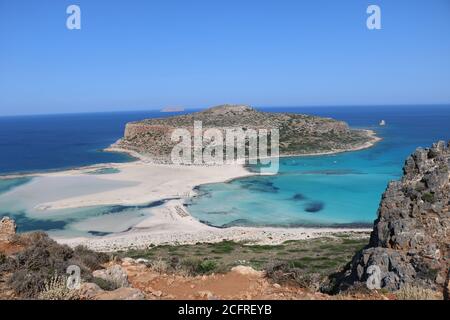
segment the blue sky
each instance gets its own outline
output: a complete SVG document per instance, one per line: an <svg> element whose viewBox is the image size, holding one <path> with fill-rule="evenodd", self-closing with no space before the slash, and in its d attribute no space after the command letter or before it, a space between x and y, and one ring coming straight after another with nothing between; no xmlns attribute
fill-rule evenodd
<svg viewBox="0 0 450 320"><path fill-rule="evenodd" d="M0 115L102 111L152 109L168 106L201 107L224 103L243 103L259 106L286 106L357 105L450 103L450 0L341 0L291 0L256 1L250 0L203 1L197 0L125 1L81 0L77 1L55 0L0 0ZM371 4L380 5L382 12L382 30L369 31L366 27L366 7ZM82 30L67 30L66 25L66 7L74 3L81 7Z"/></svg>

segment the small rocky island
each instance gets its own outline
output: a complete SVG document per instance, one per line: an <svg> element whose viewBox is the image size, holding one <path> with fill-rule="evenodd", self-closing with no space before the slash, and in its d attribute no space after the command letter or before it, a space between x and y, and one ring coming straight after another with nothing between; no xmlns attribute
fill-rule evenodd
<svg viewBox="0 0 450 320"><path fill-rule="evenodd" d="M194 121L202 121L203 130L210 128L216 128L220 130L230 128L255 129L253 130L279 128L280 155L298 155L330 153L362 149L369 147L374 143L379 140L372 131L350 129L347 123L329 118L291 113L275 113L258 111L251 107L243 105L221 105L190 114L156 119L146 119L141 121L128 123L125 129L124 137L111 146L110 150L125 151L133 152L160 162L168 162L173 148L176 143L170 140L173 130L183 128L193 131Z"/></svg>

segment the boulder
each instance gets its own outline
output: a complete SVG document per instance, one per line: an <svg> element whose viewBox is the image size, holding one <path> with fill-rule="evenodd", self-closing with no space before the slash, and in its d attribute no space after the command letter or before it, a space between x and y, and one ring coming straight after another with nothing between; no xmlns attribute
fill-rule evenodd
<svg viewBox="0 0 450 320"><path fill-rule="evenodd" d="M98 295L104 292L97 284L93 283L82 283L79 289L78 288L80 298L84 300L89 300L94 298Z"/></svg>
<svg viewBox="0 0 450 320"><path fill-rule="evenodd" d="M10 241L12 238L16 233L16 226L15 221L11 219L8 217L3 217L0 221L0 241Z"/></svg>
<svg viewBox="0 0 450 320"><path fill-rule="evenodd" d="M128 277L126 271L119 265L114 265L105 269L97 270L93 272L93 276L97 278L100 278L106 281L113 283L118 287L129 287Z"/></svg>
<svg viewBox="0 0 450 320"><path fill-rule="evenodd" d="M449 272L450 260L450 145L442 142L435 143L430 149L419 149L406 160L403 170L402 180L389 183L387 188L383 195L368 246L354 256L349 267L337 280L339 290L345 290L358 284L365 283L371 277L378 277L379 287L394 291L399 289L408 284L434 290L444 291ZM377 274L373 274L374 267Z"/></svg>
<svg viewBox="0 0 450 320"><path fill-rule="evenodd" d="M251 276L259 278L264 276L264 273L260 271L258 271L252 268L253 267L239 265L232 268L231 271L239 274L244 275Z"/></svg>

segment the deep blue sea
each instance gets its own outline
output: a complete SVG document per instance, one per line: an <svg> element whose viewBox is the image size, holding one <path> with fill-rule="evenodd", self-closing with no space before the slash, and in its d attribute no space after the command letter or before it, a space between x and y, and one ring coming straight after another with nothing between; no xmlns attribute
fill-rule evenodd
<svg viewBox="0 0 450 320"><path fill-rule="evenodd" d="M365 150L325 156L281 158L279 174L272 176L262 176L239 179L230 182L199 186L199 195L188 202L189 210L193 216L206 223L220 227L239 225L274 226L363 226L371 224L375 218L379 200L389 181L400 177L404 160L418 147L426 147L438 140L450 140L450 106L402 106L343 107L260 108L265 111L304 113L330 117L348 122L352 127L374 129L383 140L374 147ZM62 169L100 163L133 161L130 157L117 153L110 153L101 151L122 136L125 123L146 118L168 116L172 114L156 112L123 112L119 113L104 113L0 118L0 174ZM19 230L26 231L38 229L63 233L73 225L88 224L83 219L107 214L118 217L117 221L123 222L137 216L139 210L151 211L152 204L144 207L101 207L71 210L53 219L41 219L15 203L21 199L13 199L7 208L0 200L0 216L7 215L13 216L18 220ZM8 193L19 186L31 182L29 178L0 180L0 198L7 198ZM111 223L101 228L89 230L91 235L99 235L123 230ZM382 127L378 125L383 118L387 126Z"/></svg>
<svg viewBox="0 0 450 320"><path fill-rule="evenodd" d="M123 136L126 122L141 120L147 118L165 117L175 113L164 113L157 111L142 112L87 113L81 114L48 115L0 117L0 174L37 171L69 168L101 163L132 161L126 154L102 152L103 149L116 141Z"/></svg>

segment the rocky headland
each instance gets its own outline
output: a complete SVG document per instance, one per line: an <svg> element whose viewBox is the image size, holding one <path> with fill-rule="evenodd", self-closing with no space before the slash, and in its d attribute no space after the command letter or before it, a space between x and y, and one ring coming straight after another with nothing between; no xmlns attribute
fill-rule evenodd
<svg viewBox="0 0 450 320"><path fill-rule="evenodd" d="M379 140L372 131L350 129L346 123L329 118L297 114L264 112L258 111L251 107L243 105L222 105L198 112L165 118L149 119L126 124L124 137L111 146L110 151L126 151L136 156L143 156L154 161L165 163L170 162L170 154L176 143L171 140L171 135L174 129L186 129L193 133L194 121L201 121L203 129L215 128L224 132L228 129L240 128L244 130L279 129L279 150L281 155L306 155L332 153L362 149L369 147Z"/></svg>
<svg viewBox="0 0 450 320"><path fill-rule="evenodd" d="M450 256L450 144L440 141L428 149L420 148L406 160L403 170L404 174L401 180L390 183L382 197L378 212L378 218L375 222L368 246L354 256L353 260L338 282L340 291L365 283L371 275L379 278L379 287L389 290L397 290L409 285L441 291L443 288L448 296ZM374 274L376 268L379 267L379 274Z"/></svg>

